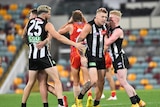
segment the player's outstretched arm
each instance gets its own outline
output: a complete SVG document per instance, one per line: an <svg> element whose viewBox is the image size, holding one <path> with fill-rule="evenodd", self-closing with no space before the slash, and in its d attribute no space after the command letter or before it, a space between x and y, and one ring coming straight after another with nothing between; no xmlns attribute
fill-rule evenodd
<svg viewBox="0 0 160 107"><path fill-rule="evenodd" d="M48 30L49 34L51 34L52 37L65 44L69 45L74 46L81 51L82 49L83 51L84 47L81 43L76 43L70 40L64 36L58 33L55 29L53 25L49 22L45 25L47 26L45 28L47 32Z"/></svg>

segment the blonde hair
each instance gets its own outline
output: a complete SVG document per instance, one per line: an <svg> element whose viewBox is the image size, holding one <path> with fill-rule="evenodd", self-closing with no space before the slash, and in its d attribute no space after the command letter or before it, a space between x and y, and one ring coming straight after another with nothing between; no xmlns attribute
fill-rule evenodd
<svg viewBox="0 0 160 107"><path fill-rule="evenodd" d="M108 15L108 10L107 12L106 8L102 8L104 7L97 9L96 13L102 12L103 13L107 13Z"/></svg>
<svg viewBox="0 0 160 107"><path fill-rule="evenodd" d="M112 10L112 12L111 10L109 14L112 14L118 16L120 19L122 15L121 11L117 10Z"/></svg>
<svg viewBox="0 0 160 107"><path fill-rule="evenodd" d="M44 13L48 13L51 9L52 8L47 5L40 5L39 7L38 5L37 12L39 14Z"/></svg>

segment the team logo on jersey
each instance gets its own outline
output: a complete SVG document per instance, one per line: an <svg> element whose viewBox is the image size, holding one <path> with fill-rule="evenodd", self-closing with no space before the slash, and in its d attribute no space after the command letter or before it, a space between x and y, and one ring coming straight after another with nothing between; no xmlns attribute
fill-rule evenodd
<svg viewBox="0 0 160 107"><path fill-rule="evenodd" d="M98 32L96 32L96 35L99 36L101 34Z"/></svg>
<svg viewBox="0 0 160 107"><path fill-rule="evenodd" d="M101 33L102 35L106 35L107 33L107 31L106 30L102 30Z"/></svg>

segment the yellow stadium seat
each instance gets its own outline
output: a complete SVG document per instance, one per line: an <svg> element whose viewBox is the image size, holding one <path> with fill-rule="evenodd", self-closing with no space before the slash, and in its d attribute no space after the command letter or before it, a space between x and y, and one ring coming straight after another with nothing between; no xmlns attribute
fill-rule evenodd
<svg viewBox="0 0 160 107"><path fill-rule="evenodd" d="M17 78L14 79L13 83L17 86L23 82L22 78L17 77Z"/></svg>
<svg viewBox="0 0 160 107"><path fill-rule="evenodd" d="M15 92L17 94L23 94L23 89L16 89Z"/></svg>
<svg viewBox="0 0 160 107"><path fill-rule="evenodd" d="M7 10L5 9L0 9L0 15L3 16L7 14Z"/></svg>
<svg viewBox="0 0 160 107"><path fill-rule="evenodd" d="M56 65L59 72L63 71L64 69L65 68L61 65L58 64Z"/></svg>
<svg viewBox="0 0 160 107"><path fill-rule="evenodd" d="M2 77L4 70L1 66L0 69L0 77Z"/></svg>
<svg viewBox="0 0 160 107"><path fill-rule="evenodd" d="M15 11L18 9L18 5L16 4L10 4L9 7L10 10Z"/></svg>
<svg viewBox="0 0 160 107"><path fill-rule="evenodd" d="M15 54L17 49L15 45L9 45L8 47L8 51L14 54Z"/></svg>
<svg viewBox="0 0 160 107"><path fill-rule="evenodd" d="M120 90L124 90L124 88L120 86L119 89Z"/></svg>
<svg viewBox="0 0 160 107"><path fill-rule="evenodd" d="M3 14L3 19L6 21L8 21L12 19L12 16L9 14L5 14L4 16Z"/></svg>
<svg viewBox="0 0 160 107"><path fill-rule="evenodd" d="M144 37L148 35L148 30L146 29L140 29L139 34L141 37Z"/></svg>
<svg viewBox="0 0 160 107"><path fill-rule="evenodd" d="M124 47L126 47L128 45L128 41L125 39L124 38L122 45Z"/></svg>
<svg viewBox="0 0 160 107"><path fill-rule="evenodd" d="M19 36L22 36L23 34L23 30L21 25L19 24L15 24L15 28L17 33L18 33Z"/></svg>
<svg viewBox="0 0 160 107"><path fill-rule="evenodd" d="M149 63L149 67L152 68L156 68L158 66L157 62L152 61L150 62Z"/></svg>
<svg viewBox="0 0 160 107"><path fill-rule="evenodd" d="M27 8L24 8L22 11L22 15L27 16L30 12L31 9Z"/></svg>
<svg viewBox="0 0 160 107"><path fill-rule="evenodd" d="M147 85L146 86L145 84L144 89L149 90L153 89L153 85L149 84Z"/></svg>
<svg viewBox="0 0 160 107"><path fill-rule="evenodd" d="M133 65L137 62L137 57L133 56L130 56L129 59L128 59L130 64Z"/></svg>
<svg viewBox="0 0 160 107"><path fill-rule="evenodd" d="M10 42L14 41L15 38L14 35L7 35L7 39L6 37L7 41L7 42L12 43Z"/></svg>
<svg viewBox="0 0 160 107"><path fill-rule="evenodd" d="M134 35L129 35L129 38L127 38L131 41L136 41L137 39L138 38Z"/></svg>
<svg viewBox="0 0 160 107"><path fill-rule="evenodd" d="M60 72L60 77L67 77L65 78L69 77L69 72L66 70L64 70Z"/></svg>
<svg viewBox="0 0 160 107"><path fill-rule="evenodd" d="M22 26L19 24L15 24L15 28L18 32L19 29L22 29Z"/></svg>
<svg viewBox="0 0 160 107"><path fill-rule="evenodd" d="M140 82L140 84L144 85L148 85L149 84L149 80L147 79L141 79Z"/></svg>
<svg viewBox="0 0 160 107"><path fill-rule="evenodd" d="M129 81L133 81L136 80L136 74L132 73L130 75L129 73L127 77Z"/></svg>
<svg viewBox="0 0 160 107"><path fill-rule="evenodd" d="M23 36L23 29L19 29L18 31L18 35L21 36Z"/></svg>
<svg viewBox="0 0 160 107"><path fill-rule="evenodd" d="M117 80L116 79L115 85L120 86L120 82Z"/></svg>

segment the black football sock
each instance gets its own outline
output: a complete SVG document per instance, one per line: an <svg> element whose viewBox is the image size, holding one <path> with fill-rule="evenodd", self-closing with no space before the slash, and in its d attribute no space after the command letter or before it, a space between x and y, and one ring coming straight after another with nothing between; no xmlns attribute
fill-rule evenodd
<svg viewBox="0 0 160 107"><path fill-rule="evenodd" d="M135 96L131 97L130 96L130 100L132 104L136 104L137 103L136 98Z"/></svg>
<svg viewBox="0 0 160 107"><path fill-rule="evenodd" d="M139 103L141 99L140 98L138 95L135 96L137 103Z"/></svg>
<svg viewBox="0 0 160 107"><path fill-rule="evenodd" d="M94 102L94 106L95 106L99 105L100 101L95 100Z"/></svg>
<svg viewBox="0 0 160 107"><path fill-rule="evenodd" d="M63 100L62 99L58 99L58 105L59 103L62 107L63 105Z"/></svg>
<svg viewBox="0 0 160 107"><path fill-rule="evenodd" d="M78 99L83 99L84 96L81 92L78 96Z"/></svg>
<svg viewBox="0 0 160 107"><path fill-rule="evenodd" d="M48 107L48 103L43 103L43 107Z"/></svg>
<svg viewBox="0 0 160 107"><path fill-rule="evenodd" d="M26 107L26 103L21 103L21 107Z"/></svg>

